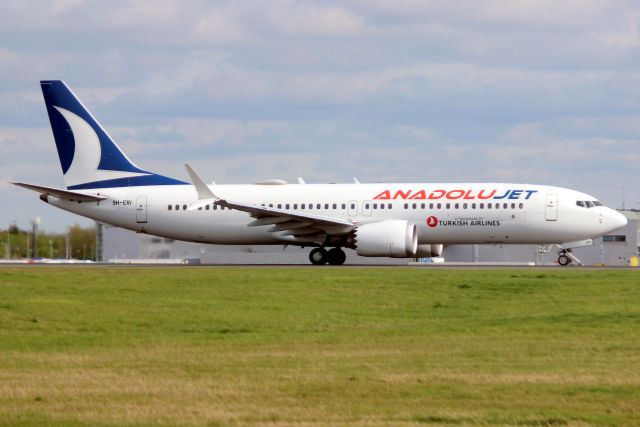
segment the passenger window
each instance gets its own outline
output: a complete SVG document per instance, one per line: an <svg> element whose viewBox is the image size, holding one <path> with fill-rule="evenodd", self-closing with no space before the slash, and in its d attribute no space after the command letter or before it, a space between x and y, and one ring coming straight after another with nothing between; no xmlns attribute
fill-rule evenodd
<svg viewBox="0 0 640 427"><path fill-rule="evenodd" d="M433 209L434 208L434 204L432 203L429 204L429 209Z"/></svg>
<svg viewBox="0 0 640 427"><path fill-rule="evenodd" d="M351 205L351 209L356 209L356 206L353 202Z"/></svg>
<svg viewBox="0 0 640 427"><path fill-rule="evenodd" d="M484 203L480 203L479 206L480 209L484 209Z"/></svg>
<svg viewBox="0 0 640 427"><path fill-rule="evenodd" d="M337 209L337 204L334 203L332 206L332 207L334 210Z"/></svg>
<svg viewBox="0 0 640 427"><path fill-rule="evenodd" d="M301 209L304 210L305 208L305 204L303 204L305 203L301 204Z"/></svg>
<svg viewBox="0 0 640 427"><path fill-rule="evenodd" d="M422 203L421 205L421 209L423 209L424 210L426 205L424 204L426 203Z"/></svg>
<svg viewBox="0 0 640 427"><path fill-rule="evenodd" d="M205 207L206 210L210 210L210 205L207 204Z"/></svg>
<svg viewBox="0 0 640 427"><path fill-rule="evenodd" d="M451 207L450 203L447 203L446 206L447 211L449 208L450 210L450 205Z"/></svg>
<svg viewBox="0 0 640 427"><path fill-rule="evenodd" d="M405 202L404 207L405 210L408 209L409 206L407 202L406 204Z"/></svg>
<svg viewBox="0 0 640 427"><path fill-rule="evenodd" d="M441 203L439 203L438 202L437 207L438 210L441 209Z"/></svg>
<svg viewBox="0 0 640 427"><path fill-rule="evenodd" d="M319 209L321 209L321 205L319 202L317 205L316 203L316 208Z"/></svg>
<svg viewBox="0 0 640 427"><path fill-rule="evenodd" d="M172 210L172 205L168 205L168 210Z"/></svg>
<svg viewBox="0 0 640 427"><path fill-rule="evenodd" d="M343 210L346 209L346 204L344 203L340 205L342 206L341 207Z"/></svg>
<svg viewBox="0 0 640 427"><path fill-rule="evenodd" d="M392 204L390 203L387 205L388 209L392 209Z"/></svg>
<svg viewBox="0 0 640 427"><path fill-rule="evenodd" d="M377 203L374 203L373 205L373 209L377 209Z"/></svg>
<svg viewBox="0 0 640 427"><path fill-rule="evenodd" d="M282 204L277 204L277 208L280 209L282 208Z"/></svg>
<svg viewBox="0 0 640 427"><path fill-rule="evenodd" d="M463 209L467 209L468 208L468 204L467 203L463 203Z"/></svg>
<svg viewBox="0 0 640 427"><path fill-rule="evenodd" d="M273 208L273 204L269 204L269 207L272 208Z"/></svg>
<svg viewBox="0 0 640 427"><path fill-rule="evenodd" d="M507 203L503 203L503 209L507 209L508 208L508 204Z"/></svg>
<svg viewBox="0 0 640 427"><path fill-rule="evenodd" d="M175 206L175 210L179 210L180 206L176 204Z"/></svg>
<svg viewBox="0 0 640 427"><path fill-rule="evenodd" d="M515 203L512 203L511 206L512 209L515 209L516 205Z"/></svg>
<svg viewBox="0 0 640 427"><path fill-rule="evenodd" d="M290 209L290 204L287 203L285 206L285 209L288 209L286 210Z"/></svg>
<svg viewBox="0 0 640 427"><path fill-rule="evenodd" d="M384 209L385 207L384 203L381 203L380 205L380 209Z"/></svg>
<svg viewBox="0 0 640 427"><path fill-rule="evenodd" d="M473 203L472 205L472 209L476 209L476 203Z"/></svg>
<svg viewBox="0 0 640 427"><path fill-rule="evenodd" d="M298 205L296 204L294 204L293 207L294 210L297 210L298 209Z"/></svg>
<svg viewBox="0 0 640 427"><path fill-rule="evenodd" d="M519 209L523 209L524 205L523 203L519 203Z"/></svg>
<svg viewBox="0 0 640 427"><path fill-rule="evenodd" d="M185 203L183 206L183 210L186 210L187 209L187 205Z"/></svg>
<svg viewBox="0 0 640 427"><path fill-rule="evenodd" d="M417 204L415 203L412 204L412 209L416 209L417 208Z"/></svg>
<svg viewBox="0 0 640 427"><path fill-rule="evenodd" d="M368 203L365 204L365 209L369 209L370 208L370 204Z"/></svg>
<svg viewBox="0 0 640 427"><path fill-rule="evenodd" d="M329 205L327 202L325 205L325 209L328 210L329 209Z"/></svg>
<svg viewBox="0 0 640 427"><path fill-rule="evenodd" d="M487 209L491 209L492 208L492 204L490 203L487 204Z"/></svg>
<svg viewBox="0 0 640 427"><path fill-rule="evenodd" d="M213 205L212 208L213 210L217 210L217 205Z"/></svg>
<svg viewBox="0 0 640 427"><path fill-rule="evenodd" d="M454 209L459 209L459 203L455 203L454 207L456 208Z"/></svg>

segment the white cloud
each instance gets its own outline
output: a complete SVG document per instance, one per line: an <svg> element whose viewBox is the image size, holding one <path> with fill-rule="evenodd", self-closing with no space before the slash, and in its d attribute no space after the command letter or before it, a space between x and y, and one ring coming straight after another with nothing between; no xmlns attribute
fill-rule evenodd
<svg viewBox="0 0 640 427"><path fill-rule="evenodd" d="M2 178L61 183L59 165L37 82L43 78L64 78L135 160L149 169L185 178L182 163L189 160L220 182L251 182L262 178L306 176L309 181L348 181L353 174L365 180L491 181L498 180L561 183L605 195L616 183L637 181L640 152L640 46L638 32L640 5L634 1L577 0L463 1L425 0L321 2L283 0L269 1L137 1L89 2L77 0L5 1L0 6L0 36L5 42L0 50L0 138ZM5 187L19 206L27 197ZM0 224L8 213L0 211Z"/></svg>

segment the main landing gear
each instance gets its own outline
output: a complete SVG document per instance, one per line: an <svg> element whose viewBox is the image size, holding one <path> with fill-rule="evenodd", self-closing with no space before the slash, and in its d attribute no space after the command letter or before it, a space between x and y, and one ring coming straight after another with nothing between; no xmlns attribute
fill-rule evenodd
<svg viewBox="0 0 640 427"><path fill-rule="evenodd" d="M322 265L326 264L335 265L343 265L346 259L346 254L341 248L337 247L327 250L321 247L322 248L316 248L311 251L309 255L309 259L313 265Z"/></svg>

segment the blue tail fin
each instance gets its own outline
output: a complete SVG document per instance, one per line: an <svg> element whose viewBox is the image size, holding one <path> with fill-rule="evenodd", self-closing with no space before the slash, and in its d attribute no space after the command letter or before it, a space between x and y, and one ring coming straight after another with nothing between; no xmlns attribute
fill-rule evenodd
<svg viewBox="0 0 640 427"><path fill-rule="evenodd" d="M62 80L52 80L40 82L67 189L79 189L155 185L166 185L185 184L187 183L143 170L130 161L92 115Z"/></svg>

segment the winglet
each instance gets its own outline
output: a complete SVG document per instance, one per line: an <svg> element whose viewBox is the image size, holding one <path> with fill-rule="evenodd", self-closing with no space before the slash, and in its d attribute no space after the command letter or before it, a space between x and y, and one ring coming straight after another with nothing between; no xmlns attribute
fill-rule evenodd
<svg viewBox="0 0 640 427"><path fill-rule="evenodd" d="M200 176L197 174L189 164L185 164L185 167L197 192L199 200L219 199L207 186Z"/></svg>

